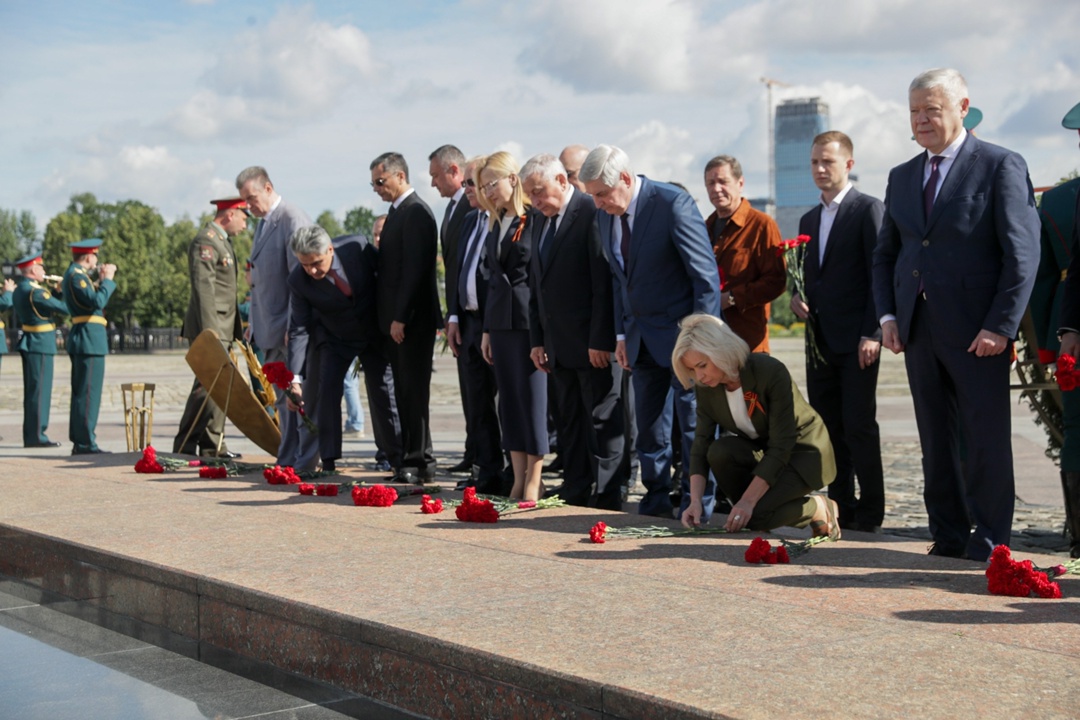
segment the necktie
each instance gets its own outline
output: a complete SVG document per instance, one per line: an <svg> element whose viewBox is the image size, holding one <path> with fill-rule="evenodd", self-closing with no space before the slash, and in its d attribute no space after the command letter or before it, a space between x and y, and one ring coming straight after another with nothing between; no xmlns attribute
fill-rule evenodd
<svg viewBox="0 0 1080 720"><path fill-rule="evenodd" d="M928 222L935 202L938 183L940 179L939 167L940 163L944 160L944 156L934 156L930 159L931 167L931 172L928 180L924 188L924 203L925 217Z"/></svg>
<svg viewBox="0 0 1080 720"><path fill-rule="evenodd" d="M327 273L327 277L331 279L337 288L347 297L352 298L352 293L351 288L348 284L336 271L331 268Z"/></svg>
<svg viewBox="0 0 1080 720"><path fill-rule="evenodd" d="M253 237L253 245L257 242L261 235L265 223L265 219L260 218L257 223L255 231Z"/></svg>
<svg viewBox="0 0 1080 720"><path fill-rule="evenodd" d="M621 227L622 233L620 250L622 255L624 270L628 271L628 266L629 252L631 237L631 232L629 224L629 214L625 213L620 216L621 220Z"/></svg>
<svg viewBox="0 0 1080 720"><path fill-rule="evenodd" d="M469 270L472 266L483 239L482 227L484 222L484 217L481 213L478 217L477 225L469 237L467 250L464 262L459 271L458 288L458 304L462 310L468 307L468 290Z"/></svg>
<svg viewBox="0 0 1080 720"><path fill-rule="evenodd" d="M550 260L551 248L556 230L558 214L550 219L548 228L542 240L540 251L541 267L546 268Z"/></svg>
<svg viewBox="0 0 1080 720"><path fill-rule="evenodd" d="M456 203L452 198L445 211L440 230L440 238L443 238L445 242L449 221Z"/></svg>

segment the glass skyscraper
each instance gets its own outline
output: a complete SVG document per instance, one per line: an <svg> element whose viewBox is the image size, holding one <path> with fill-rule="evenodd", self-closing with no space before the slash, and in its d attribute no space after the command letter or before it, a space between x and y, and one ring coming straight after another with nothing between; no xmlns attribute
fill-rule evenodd
<svg viewBox="0 0 1080 720"><path fill-rule="evenodd" d="M782 235L786 238L794 237L797 233L798 219L820 201L820 192L813 181L810 169L810 154L813 137L829 129L829 106L817 97L785 100L776 108L775 121L776 205L778 222Z"/></svg>

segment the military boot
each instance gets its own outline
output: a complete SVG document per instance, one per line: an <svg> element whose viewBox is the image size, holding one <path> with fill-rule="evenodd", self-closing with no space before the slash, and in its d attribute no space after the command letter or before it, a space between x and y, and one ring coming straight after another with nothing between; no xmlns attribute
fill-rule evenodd
<svg viewBox="0 0 1080 720"><path fill-rule="evenodd" d="M1066 516L1066 527L1070 542L1070 557L1075 558L1080 558L1080 472L1068 472L1062 471L1061 475L1064 495Z"/></svg>

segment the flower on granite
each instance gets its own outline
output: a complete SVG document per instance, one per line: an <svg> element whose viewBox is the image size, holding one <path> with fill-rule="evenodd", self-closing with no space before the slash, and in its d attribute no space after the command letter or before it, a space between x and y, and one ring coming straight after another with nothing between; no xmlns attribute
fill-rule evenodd
<svg viewBox="0 0 1080 720"><path fill-rule="evenodd" d="M199 467L203 465L203 461L198 459L194 459L187 462L188 467Z"/></svg>
<svg viewBox="0 0 1080 720"><path fill-rule="evenodd" d="M771 564L776 564L775 552L770 543L761 537L757 537L752 540L750 545L744 553L744 558L747 563L755 564L764 563L769 563L769 557L773 556Z"/></svg>
<svg viewBox="0 0 1080 720"><path fill-rule="evenodd" d="M424 514L437 514L443 511L443 500L439 498L432 499L431 495L426 494L422 496L421 511Z"/></svg>
<svg viewBox="0 0 1080 720"><path fill-rule="evenodd" d="M490 500L477 498L475 487L467 487L464 491L463 501L455 507L455 514L458 520L465 522L488 523L496 523L499 518L499 512Z"/></svg>
<svg viewBox="0 0 1080 720"><path fill-rule="evenodd" d="M606 542L607 524L601 521L596 523L590 530L589 533L590 540L594 543L602 543Z"/></svg>
<svg viewBox="0 0 1080 720"><path fill-rule="evenodd" d="M152 446L148 446L144 449L142 458L136 462L134 468L137 473L150 474L164 473L164 468L157 460L156 455L156 451Z"/></svg>
<svg viewBox="0 0 1080 720"><path fill-rule="evenodd" d="M1055 599L1062 597L1059 584L1049 578L1080 570L1080 561L1073 561L1065 565L1056 566L1048 571L1035 567L1030 560L1019 561L1012 559L1010 548L1005 545L997 545L991 553L990 563L985 572L988 582L988 590L991 594L1015 597L1029 597L1033 595L1040 598Z"/></svg>
<svg viewBox="0 0 1080 720"><path fill-rule="evenodd" d="M227 468L223 466L209 466L205 467L200 467L199 472L199 478L213 478L215 479L227 477L228 473Z"/></svg>
<svg viewBox="0 0 1080 720"><path fill-rule="evenodd" d="M302 495L306 495L310 496L315 494L315 485L310 483L301 483L297 486L298 488L298 492Z"/></svg>
<svg viewBox="0 0 1080 720"><path fill-rule="evenodd" d="M276 466L264 469L263 474L268 483L276 485L281 484L297 484L301 483L301 479L291 466Z"/></svg>
<svg viewBox="0 0 1080 720"><path fill-rule="evenodd" d="M339 486L335 483L325 483L323 484L319 484L315 486L315 495L320 496L337 496L339 491Z"/></svg>
<svg viewBox="0 0 1080 720"><path fill-rule="evenodd" d="M371 486L361 486L353 487L352 492L352 498L355 506L391 507L398 498L398 494L394 488L383 485L375 485Z"/></svg>

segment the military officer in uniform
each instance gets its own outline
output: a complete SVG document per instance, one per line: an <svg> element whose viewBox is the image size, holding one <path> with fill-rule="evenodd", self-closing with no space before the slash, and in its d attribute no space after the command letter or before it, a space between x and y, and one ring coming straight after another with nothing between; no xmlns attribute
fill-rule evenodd
<svg viewBox="0 0 1080 720"><path fill-rule="evenodd" d="M62 297L71 317L72 326L66 342L66 348L72 363L71 378L71 400L69 422L69 438L73 444L72 455L103 453L96 443L95 431L99 412L104 373L105 357L109 352L107 326L103 311L116 288L113 278L117 269L114 264L98 264L98 252L103 240L94 238L69 244L74 257L62 280ZM88 273L99 267L99 285L95 285Z"/></svg>
<svg viewBox="0 0 1080 720"><path fill-rule="evenodd" d="M24 396L23 440L25 448L58 447L61 443L51 441L46 434L49 420L54 360L56 352L56 325L53 318L57 315L67 315L67 308L62 300L40 284L46 276L41 255L30 255L16 262L21 274L13 295L13 304L17 320L23 333L18 345L22 361Z"/></svg>
<svg viewBox="0 0 1080 720"><path fill-rule="evenodd" d="M1039 270L1030 305L1032 317L1035 323L1041 362L1053 365L1060 342L1060 354L1077 357L1080 352L1080 256L1077 249L1080 244L1080 179L1072 179L1044 193L1040 205L1040 217L1042 221L1042 249ZM1073 558L1080 557L1080 389L1062 393L1062 419L1064 438L1060 456L1060 472L1065 503L1067 531L1070 538L1070 553ZM1080 130L1080 104L1076 104L1062 119L1063 128L1075 131Z"/></svg>
<svg viewBox="0 0 1080 720"><path fill-rule="evenodd" d="M203 226L189 246L188 256L191 287L191 295L182 330L182 336L192 342L205 329L212 329L225 344L242 338L237 299L238 268L231 238L246 229L248 216L247 205L239 196L211 201L218 208L214 219ZM225 413L207 396L207 391L196 378L177 432L172 451L178 453L237 458L239 454L228 452L224 440Z"/></svg>

